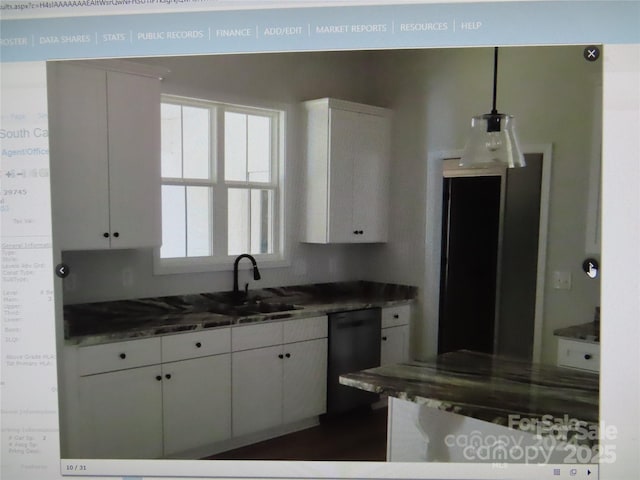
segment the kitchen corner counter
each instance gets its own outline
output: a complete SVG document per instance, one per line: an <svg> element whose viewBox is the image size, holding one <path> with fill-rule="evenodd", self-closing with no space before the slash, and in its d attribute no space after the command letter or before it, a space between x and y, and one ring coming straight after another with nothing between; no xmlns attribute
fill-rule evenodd
<svg viewBox="0 0 640 480"><path fill-rule="evenodd" d="M458 351L441 355L428 362L413 362L384 366L340 376L340 383L360 389L384 394L421 405L512 428L514 417L543 422L545 418L554 420L563 419L578 422L585 428L592 429L597 427L599 415L599 376L593 373L531 363L519 360L469 351Z"/></svg>
<svg viewBox="0 0 640 480"><path fill-rule="evenodd" d="M561 328L554 330L554 335L574 340L581 340L586 342L599 343L600 330L599 322L597 323L592 321L587 323Z"/></svg>
<svg viewBox="0 0 640 480"><path fill-rule="evenodd" d="M261 312L248 314L226 314L224 306L228 304L232 292L208 293L68 305L64 307L65 341L67 345L80 345L84 346L191 331L259 322L303 318L337 312L410 303L417 297L417 288L411 286L361 281L303 285L263 289L250 291L250 300L261 306ZM287 305L287 310L280 311L277 306Z"/></svg>

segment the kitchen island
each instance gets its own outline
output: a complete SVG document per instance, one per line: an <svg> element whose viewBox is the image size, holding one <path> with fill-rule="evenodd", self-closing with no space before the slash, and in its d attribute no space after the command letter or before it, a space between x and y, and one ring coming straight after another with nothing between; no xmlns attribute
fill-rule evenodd
<svg viewBox="0 0 640 480"><path fill-rule="evenodd" d="M597 374L552 366L533 364L525 361L468 351L445 353L427 362L411 362L385 366L342 375L339 381L344 385L388 395L389 407L387 460L396 461L484 462L499 463L552 463L577 462L576 453L591 452L597 442L599 378Z"/></svg>

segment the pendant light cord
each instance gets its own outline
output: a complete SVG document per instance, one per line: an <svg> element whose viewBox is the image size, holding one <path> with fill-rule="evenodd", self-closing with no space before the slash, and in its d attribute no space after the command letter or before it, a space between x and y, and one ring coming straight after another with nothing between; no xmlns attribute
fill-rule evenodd
<svg viewBox="0 0 640 480"><path fill-rule="evenodd" d="M494 47L494 58L493 81L493 101L491 114L498 114L496 107L497 91L497 83L498 61L498 47Z"/></svg>

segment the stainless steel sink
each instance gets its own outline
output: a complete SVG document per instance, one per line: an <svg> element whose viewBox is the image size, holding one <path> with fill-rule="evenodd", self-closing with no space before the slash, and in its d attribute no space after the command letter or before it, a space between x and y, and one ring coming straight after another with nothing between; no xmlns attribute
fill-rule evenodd
<svg viewBox="0 0 640 480"><path fill-rule="evenodd" d="M274 313L283 312L302 309L292 304L280 303L257 302L255 303L249 303L238 305L218 303L208 306L207 311L211 313L233 316L245 316L266 313Z"/></svg>

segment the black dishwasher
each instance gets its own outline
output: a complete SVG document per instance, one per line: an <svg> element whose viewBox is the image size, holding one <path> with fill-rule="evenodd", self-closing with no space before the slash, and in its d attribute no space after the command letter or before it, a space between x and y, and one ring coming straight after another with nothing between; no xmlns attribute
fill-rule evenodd
<svg viewBox="0 0 640 480"><path fill-rule="evenodd" d="M381 311L379 307L359 310L329 314L328 357L327 416L331 416L372 404L379 399L379 395L339 384L339 375L380 366L381 318Z"/></svg>

